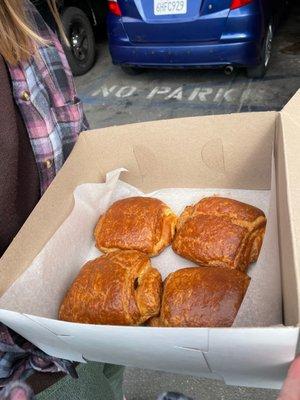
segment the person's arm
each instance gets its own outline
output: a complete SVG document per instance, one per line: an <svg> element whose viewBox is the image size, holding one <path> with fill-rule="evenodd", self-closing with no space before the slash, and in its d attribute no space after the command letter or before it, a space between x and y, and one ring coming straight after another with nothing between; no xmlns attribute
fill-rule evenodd
<svg viewBox="0 0 300 400"><path fill-rule="evenodd" d="M297 357L292 364L289 369L288 374L278 398L278 400L299 400L300 398L300 357Z"/></svg>

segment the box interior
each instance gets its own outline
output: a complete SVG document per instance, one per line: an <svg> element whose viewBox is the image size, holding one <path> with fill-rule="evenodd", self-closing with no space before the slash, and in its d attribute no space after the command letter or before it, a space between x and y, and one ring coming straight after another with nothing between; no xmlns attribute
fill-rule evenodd
<svg viewBox="0 0 300 400"><path fill-rule="evenodd" d="M288 185L287 174L283 122L284 115L274 112L237 114L179 119L114 127L83 133L65 165L12 244L0 261L0 267L3 272L3 278L0 284L0 294L3 294L32 261L43 246L69 214L73 206L73 191L80 183L104 181L105 173L123 165L127 170L122 179L146 192L165 187L212 187L246 189L270 189L272 153L275 148L275 161L278 192L277 200L283 288L285 324L293 326L297 325L299 312L297 290L297 273L295 265L295 254L293 250L292 227L288 222L290 218L290 206L287 194ZM40 223L41 214L47 222L42 228Z"/></svg>

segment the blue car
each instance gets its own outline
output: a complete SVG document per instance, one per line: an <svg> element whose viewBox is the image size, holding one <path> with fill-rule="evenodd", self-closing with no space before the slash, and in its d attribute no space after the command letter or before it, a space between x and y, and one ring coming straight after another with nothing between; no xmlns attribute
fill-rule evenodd
<svg viewBox="0 0 300 400"><path fill-rule="evenodd" d="M113 62L132 72L142 67L153 68L191 68L212 67L217 68L224 67L226 72L231 72L234 67L246 67L248 76L254 78L260 78L264 76L269 63L274 31L278 20L286 5L284 0L109 0L108 30L110 50Z"/></svg>

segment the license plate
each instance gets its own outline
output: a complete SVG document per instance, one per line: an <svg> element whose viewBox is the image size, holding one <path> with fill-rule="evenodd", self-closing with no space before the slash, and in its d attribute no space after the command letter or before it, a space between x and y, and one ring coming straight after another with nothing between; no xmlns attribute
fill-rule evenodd
<svg viewBox="0 0 300 400"><path fill-rule="evenodd" d="M187 12L187 0L154 0L154 15L167 15L186 14Z"/></svg>

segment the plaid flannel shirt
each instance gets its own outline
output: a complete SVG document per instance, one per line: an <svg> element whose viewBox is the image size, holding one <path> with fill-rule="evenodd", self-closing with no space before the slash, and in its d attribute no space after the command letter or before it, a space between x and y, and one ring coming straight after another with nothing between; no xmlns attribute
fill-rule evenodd
<svg viewBox="0 0 300 400"><path fill-rule="evenodd" d="M82 105L77 96L71 71L61 45L56 35L51 31L33 5L25 0L29 17L36 32L49 42L44 46L39 46L37 56L33 57L27 62L21 63L16 66L8 65L12 82L13 95L25 123L39 172L41 195L46 190L70 153L80 132L88 128ZM8 399L20 398L17 394L27 389L27 398L31 397L30 390L15 381L19 379L24 379L34 370L46 372L52 372L63 371L75 376L76 372L71 362L54 358L47 355L30 343L0 323L0 399ZM5 388L1 392L1 386Z"/></svg>
<svg viewBox="0 0 300 400"><path fill-rule="evenodd" d="M82 105L76 94L72 73L61 45L57 37L44 21L33 5L26 1L26 6L35 31L43 38L47 40L49 44L44 46L39 45L37 56L33 57L28 61L15 66L8 65L12 82L14 100L19 107L26 126L38 168L41 193L42 195L54 178L73 148L78 136L81 131L88 129L88 125L84 114Z"/></svg>
<svg viewBox="0 0 300 400"><path fill-rule="evenodd" d="M5 393L10 394L10 387L12 390L17 381L26 379L33 371L46 372L65 372L76 378L77 374L73 363L69 361L49 356L39 349L34 345L4 325L0 323L0 400L5 397ZM5 388L5 390L1 390L1 388Z"/></svg>

